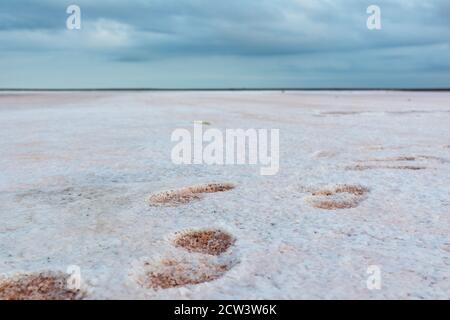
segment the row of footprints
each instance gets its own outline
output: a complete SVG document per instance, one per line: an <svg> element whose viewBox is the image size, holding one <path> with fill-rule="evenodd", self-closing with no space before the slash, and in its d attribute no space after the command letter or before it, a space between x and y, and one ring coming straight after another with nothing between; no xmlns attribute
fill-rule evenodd
<svg viewBox="0 0 450 320"><path fill-rule="evenodd" d="M236 240L232 235L224 231L216 229L201 229L184 231L176 233L171 242L174 247L184 250L185 254L179 254L158 260L152 260L142 261L139 271L134 276L135 281L144 288L159 290L181 286L198 284L218 279L233 267L238 261L234 255L229 252ZM72 290L67 287L68 274L60 272L47 271L39 273L21 274L15 276L0 278L0 300L16 300L27 299L50 300L71 300L84 298L85 294L82 290ZM316 208L333 210L355 208L364 200L369 190L363 186L343 184L312 191L305 199L307 203ZM205 194L233 190L236 185L229 183L212 183L192 186L174 190L161 192L150 196L148 201L151 206L177 206L202 199Z"/></svg>
<svg viewBox="0 0 450 320"><path fill-rule="evenodd" d="M204 229L200 230L190 230L176 233L172 240L172 246L185 250L186 254L177 254L172 257L156 261L143 261L139 273L133 278L140 286L157 290L202 283L217 279L233 267L237 262L236 258L229 252L236 240L231 234L217 229ZM71 289L68 285L70 280L68 274L62 272L44 271L44 272L24 274L0 278L0 300L79 300L85 297L86 291L82 289L77 290Z"/></svg>

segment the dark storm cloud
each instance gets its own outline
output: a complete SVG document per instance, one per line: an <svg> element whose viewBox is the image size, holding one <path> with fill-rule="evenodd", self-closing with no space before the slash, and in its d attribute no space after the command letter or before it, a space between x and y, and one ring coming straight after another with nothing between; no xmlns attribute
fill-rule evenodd
<svg viewBox="0 0 450 320"><path fill-rule="evenodd" d="M29 0L9 1L0 3L0 57L6 59L8 55L32 56L36 54L51 53L61 57L66 53L81 61L82 57L106 64L122 63L143 64L171 59L171 64L182 63L186 58L197 59L228 57L236 64L247 64L249 59L263 59L272 64L272 69L285 74L287 78L306 68L311 72L324 73L363 72L368 70L364 63L349 63L356 59L371 59L371 68L393 68L394 60L386 59L385 55L402 56L401 68L411 70L427 70L432 73L448 69L449 63L444 60L449 51L450 33L449 2L445 0L424 1L414 0L378 0L372 1L350 0L237 0L220 1L214 0L192 0L184 1L162 0L96 1L80 0L71 2L58 0L33 1ZM74 32L65 30L66 8L71 3L79 5L82 11L82 30ZM366 27L366 8L372 4L380 5L382 12L382 31L369 31ZM312 64L315 54L322 60ZM430 58L423 55L432 53L436 56ZM199 64L200 69L206 66Z"/></svg>

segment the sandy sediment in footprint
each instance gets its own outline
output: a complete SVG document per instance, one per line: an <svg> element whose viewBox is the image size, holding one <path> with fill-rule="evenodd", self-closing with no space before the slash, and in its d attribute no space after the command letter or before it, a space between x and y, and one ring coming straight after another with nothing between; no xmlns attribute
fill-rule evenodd
<svg viewBox="0 0 450 320"><path fill-rule="evenodd" d="M325 112L321 112L320 115L325 116L329 115L329 116L352 115L358 115L364 112L360 111L327 111Z"/></svg>
<svg viewBox="0 0 450 320"><path fill-rule="evenodd" d="M231 183L211 183L205 184L195 185L174 190L165 191L154 194L149 197L148 201L150 205L155 206L174 206L187 203L198 200L202 198L203 194L208 193L222 192L230 190L235 188L235 185Z"/></svg>
<svg viewBox="0 0 450 320"><path fill-rule="evenodd" d="M369 189L365 187L357 185L351 185L343 184L341 185L331 186L312 192L312 194L305 199L311 205L316 208L332 210L337 209L343 209L354 208L358 206L366 197L366 195L369 191Z"/></svg>
<svg viewBox="0 0 450 320"><path fill-rule="evenodd" d="M416 161L431 160L441 162L446 162L449 160L439 157L435 156L423 155L418 155L416 156L402 156L383 158L368 159L367 162L389 162L408 161ZM363 162L365 161L361 161L359 162Z"/></svg>
<svg viewBox="0 0 450 320"><path fill-rule="evenodd" d="M376 158L365 160L358 160L358 164L346 167L346 170L362 171L367 170L379 169L404 170L423 170L428 169L428 165L431 163L446 163L449 161L446 159L441 157L425 155L419 155L415 156L401 156L382 158Z"/></svg>
<svg viewBox="0 0 450 320"><path fill-rule="evenodd" d="M338 153L337 151L329 150L319 150L312 153L311 156L316 159L326 158L330 158L335 157Z"/></svg>
<svg viewBox="0 0 450 320"><path fill-rule="evenodd" d="M414 171L427 169L427 167L426 166L422 166L402 165L356 165L354 166L350 166L346 167L346 170L360 171L369 170L379 169L404 170L414 170Z"/></svg>
<svg viewBox="0 0 450 320"><path fill-rule="evenodd" d="M227 251L235 242L235 238L231 235L223 231L216 229L204 229L202 230L190 230L176 233L172 242L177 247L183 248L190 252L194 252L217 256Z"/></svg>
<svg viewBox="0 0 450 320"><path fill-rule="evenodd" d="M10 277L6 277L0 278L0 300L78 300L83 298L83 292L76 290L70 290L67 286L68 275L63 273L55 272L42 272L38 273L22 274Z"/></svg>
<svg viewBox="0 0 450 320"><path fill-rule="evenodd" d="M382 162L401 161L413 161L417 160L417 157L413 156L399 156L399 157L381 158L374 159L370 159L369 161Z"/></svg>
<svg viewBox="0 0 450 320"><path fill-rule="evenodd" d="M223 262L206 257L200 257L195 259L184 257L178 258L168 258L153 262L148 262L144 263L144 272L136 278L138 284L147 289L165 289L189 285L194 285L215 280L219 278L229 270L234 265L228 261Z"/></svg>

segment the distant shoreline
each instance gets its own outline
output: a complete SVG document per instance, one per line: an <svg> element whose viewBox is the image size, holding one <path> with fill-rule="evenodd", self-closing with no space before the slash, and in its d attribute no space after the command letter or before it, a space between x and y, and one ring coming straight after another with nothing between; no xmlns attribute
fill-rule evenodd
<svg viewBox="0 0 450 320"><path fill-rule="evenodd" d="M207 91L211 92L218 91L216 92L257 91L320 91L393 91L416 92L449 92L450 88L207 88L203 89L181 88L176 89L174 88L87 88L73 89L69 88L59 89L31 88L0 88L0 92L88 92L93 91L106 92L111 91L134 92L180 92L192 92Z"/></svg>

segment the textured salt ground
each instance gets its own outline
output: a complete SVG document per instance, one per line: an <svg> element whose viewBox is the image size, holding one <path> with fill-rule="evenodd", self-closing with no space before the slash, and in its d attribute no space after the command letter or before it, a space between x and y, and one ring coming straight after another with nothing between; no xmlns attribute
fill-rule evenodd
<svg viewBox="0 0 450 320"><path fill-rule="evenodd" d="M369 161L375 159L422 156L450 159L449 149L450 93L287 92L121 93L38 93L0 96L0 264L0 273L33 273L45 270L64 272L69 265L79 265L87 290L85 299L115 298L161 299L168 298L341 298L450 298L450 216L449 163L430 158L411 161ZM277 177L261 177L256 166L175 166L170 161L170 135L175 128L191 128L194 120L208 121L210 128L280 128L281 168ZM165 258L188 262L188 267L201 258L211 265L225 264L229 269L213 281L156 290L142 286L138 281L146 261L160 267ZM222 229L237 239L231 249L217 257L188 251L174 246L170 236L183 229ZM356 208L330 210L315 208L305 199L315 190L341 184L366 186L370 191ZM149 206L148 197L163 190L175 190L212 181L229 182L239 186L231 191L204 195L200 200L177 206ZM366 287L368 265L380 265L382 273L382 290L369 292ZM346 166L358 165L426 166L423 170L384 169L346 170ZM216 275L213 267L205 269L206 275Z"/></svg>

